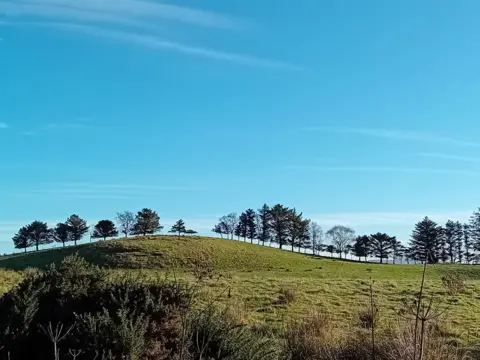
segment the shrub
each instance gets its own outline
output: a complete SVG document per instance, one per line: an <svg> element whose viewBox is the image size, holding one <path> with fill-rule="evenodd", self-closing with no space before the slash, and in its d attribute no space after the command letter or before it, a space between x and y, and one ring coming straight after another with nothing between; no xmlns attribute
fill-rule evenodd
<svg viewBox="0 0 480 360"><path fill-rule="evenodd" d="M54 358L53 346L45 329L62 329L62 341L57 344L60 358L68 358L68 351L74 349L82 349L77 360L92 359L99 354L106 354L113 359L127 358L132 360L143 359L166 359L167 355L177 353L181 345L181 314L186 311L190 296L189 290L181 285L162 282L154 283L126 277L113 282L107 281L107 272L89 264L77 256L67 257L58 267L52 265L43 272L29 274L18 286L0 298L0 333L3 339L0 357L10 354L11 359L29 359L33 348L37 358L46 359Z"/></svg>
<svg viewBox="0 0 480 360"><path fill-rule="evenodd" d="M466 280L457 272L450 272L443 276L442 278L442 282L444 287L448 294L453 295L457 295L463 293L465 293L466 289Z"/></svg>
<svg viewBox="0 0 480 360"><path fill-rule="evenodd" d="M277 300L276 299L276 304L281 305L285 304L286 305L296 300L296 293L295 289L288 285L282 285L279 290L279 294Z"/></svg>

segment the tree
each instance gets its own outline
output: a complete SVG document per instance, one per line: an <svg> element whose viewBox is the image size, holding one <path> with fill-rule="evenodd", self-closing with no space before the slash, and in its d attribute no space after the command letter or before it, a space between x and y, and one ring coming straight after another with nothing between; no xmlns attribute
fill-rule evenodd
<svg viewBox="0 0 480 360"><path fill-rule="evenodd" d="M379 258L382 265L384 259L388 259L391 253L392 253L393 241L396 241L396 238L388 235L384 233L378 233L370 235L369 251L372 255Z"/></svg>
<svg viewBox="0 0 480 360"><path fill-rule="evenodd" d="M194 235L198 233L197 231L191 229L187 229L185 232L185 234L190 235Z"/></svg>
<svg viewBox="0 0 480 360"><path fill-rule="evenodd" d="M184 235L187 231L185 226L185 222L181 219L174 224L169 232L172 233L178 233L179 238L183 232Z"/></svg>
<svg viewBox="0 0 480 360"><path fill-rule="evenodd" d="M246 213L242 213L238 219L238 221L235 227L234 235L237 236L238 241L239 240L241 236L245 242L246 241L247 233L247 226L248 228L247 221L248 221Z"/></svg>
<svg viewBox="0 0 480 360"><path fill-rule="evenodd" d="M471 261L472 261L474 257L472 240L471 237L470 225L468 224L464 224L463 227L463 242L465 250L465 259L468 265Z"/></svg>
<svg viewBox="0 0 480 360"><path fill-rule="evenodd" d="M215 233L220 234L220 235L223 240L223 234L225 234L224 229L224 227L222 223L218 223L220 224L215 225L213 229L211 231Z"/></svg>
<svg viewBox="0 0 480 360"><path fill-rule="evenodd" d="M247 209L245 213L246 218L245 220L246 230L246 234L249 239L251 243L253 243L253 239L257 236L256 219L256 214L254 210L252 209Z"/></svg>
<svg viewBox="0 0 480 360"><path fill-rule="evenodd" d="M323 241L323 231L319 224L311 220L310 224L309 233L310 237L310 241L312 248L313 254L314 256L316 251L321 251L321 249Z"/></svg>
<svg viewBox="0 0 480 360"><path fill-rule="evenodd" d="M473 250L478 252L479 250L480 252L480 208L478 208L478 210L473 212L472 217L471 215L469 223L470 231L470 237L472 245Z"/></svg>
<svg viewBox="0 0 480 360"><path fill-rule="evenodd" d="M302 221L303 223L303 214L301 213L297 214L296 209L292 209L288 211L287 218L287 226L288 240L291 246L291 251L293 252L295 246L301 247L301 242L302 234L304 231Z"/></svg>
<svg viewBox="0 0 480 360"><path fill-rule="evenodd" d="M27 252L27 249L33 245L32 241L28 235L28 230L26 226L20 228L18 232L14 235L12 239L15 247L17 249L24 249L25 253Z"/></svg>
<svg viewBox="0 0 480 360"><path fill-rule="evenodd" d="M58 223L54 229L53 230L52 236L55 241L63 244L63 247L65 247L66 242L72 241L73 239L71 230L69 226L65 223Z"/></svg>
<svg viewBox="0 0 480 360"><path fill-rule="evenodd" d="M108 237L114 237L118 236L118 232L115 225L113 221L109 220L101 220L95 225L94 230L92 234L92 238L97 239L102 237L104 241Z"/></svg>
<svg viewBox="0 0 480 360"><path fill-rule="evenodd" d="M132 234L134 228L135 222L135 216L132 212L126 211L122 213L117 213L116 220L121 234L122 233L127 239L128 235Z"/></svg>
<svg viewBox="0 0 480 360"><path fill-rule="evenodd" d="M348 227L340 225L336 225L329 230L326 234L330 239L332 243L339 252L341 259L341 253L345 250L346 246L350 244L353 241L355 234L354 230Z"/></svg>
<svg viewBox="0 0 480 360"><path fill-rule="evenodd" d="M264 204L258 211L258 224L257 228L259 242L262 242L264 246L266 241L271 241L272 223L272 214L270 209L268 205Z"/></svg>
<svg viewBox="0 0 480 360"><path fill-rule="evenodd" d="M150 209L145 208L139 211L135 217L135 225L134 223L132 234L145 236L148 234L154 234L159 231L164 227L160 225L160 216L154 211Z"/></svg>
<svg viewBox="0 0 480 360"><path fill-rule="evenodd" d="M333 253L334 253L338 250L334 247L336 246L330 245L329 245L325 248L327 249L325 250L331 254L331 257L333 257Z"/></svg>
<svg viewBox="0 0 480 360"><path fill-rule="evenodd" d="M290 214L290 210L286 207L280 204L278 204L271 208L272 224L272 229L274 236L274 241L279 244L279 247L281 250L286 243L288 238L288 223Z"/></svg>
<svg viewBox="0 0 480 360"><path fill-rule="evenodd" d="M75 245L77 245L77 241L81 240L84 235L88 232L89 228L86 221L81 218L77 215L73 214L75 215L71 215L67 220L66 223L69 227L71 232L72 240L73 240Z"/></svg>
<svg viewBox="0 0 480 360"><path fill-rule="evenodd" d="M433 221L427 217L416 224L411 236L410 242L410 246L412 253L413 260L426 261L429 263L438 263L439 259L439 242L441 241L442 231L440 227Z"/></svg>
<svg viewBox="0 0 480 360"><path fill-rule="evenodd" d="M219 222L221 225L225 234L230 234L232 240L233 238L238 221L238 218L236 213L231 213L227 215L220 218Z"/></svg>
<svg viewBox="0 0 480 360"><path fill-rule="evenodd" d="M353 251L354 255L358 257L359 261L361 261L362 256L367 262L367 257L369 254L369 244L370 240L369 236L365 235L361 236L357 236L354 243L353 247Z"/></svg>
<svg viewBox="0 0 480 360"><path fill-rule="evenodd" d="M396 262L396 258L397 260L399 258L401 261L404 255L405 249L405 248L402 243L395 238L393 241L392 239L392 246L393 264L397 263Z"/></svg>
<svg viewBox="0 0 480 360"><path fill-rule="evenodd" d="M42 222L38 221L34 221L26 227L26 235L30 240L33 245L35 245L37 252L40 245L48 244L53 242L52 231L48 226L47 223Z"/></svg>
<svg viewBox="0 0 480 360"><path fill-rule="evenodd" d="M461 245L462 235L463 235L461 229L461 223L448 220L445 225L443 230L445 246L445 254L449 259L451 263L455 263L457 258L460 257L459 252L459 246L458 241Z"/></svg>
<svg viewBox="0 0 480 360"><path fill-rule="evenodd" d="M455 253L455 262L458 260L459 263L462 263L464 251L463 250L463 225L461 222L457 221L455 222L454 233L454 243L456 248Z"/></svg>

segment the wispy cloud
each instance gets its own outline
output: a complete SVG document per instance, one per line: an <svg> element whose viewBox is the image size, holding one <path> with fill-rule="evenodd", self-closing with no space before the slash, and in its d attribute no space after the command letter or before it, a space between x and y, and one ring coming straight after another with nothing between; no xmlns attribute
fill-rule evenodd
<svg viewBox="0 0 480 360"><path fill-rule="evenodd" d="M480 143L452 138L435 134L428 132L401 130L394 130L374 128L361 128L339 127L308 127L303 130L310 131L316 131L334 133L338 133L353 134L372 137L391 139L395 140L428 143L432 143L454 145L468 147L480 147Z"/></svg>
<svg viewBox="0 0 480 360"><path fill-rule="evenodd" d="M443 160L449 160L463 162L480 163L480 158L478 158L463 156L447 154L439 153L418 153L418 155L424 157L435 158Z"/></svg>
<svg viewBox="0 0 480 360"><path fill-rule="evenodd" d="M149 198L161 196L170 192L192 192L205 190L204 188L193 186L167 185L129 184L107 184L85 183L52 183L41 185L31 189L11 189L10 193L15 196L21 197L44 196L52 196L64 198L85 199L98 199L125 200L139 198Z"/></svg>
<svg viewBox="0 0 480 360"><path fill-rule="evenodd" d="M454 175L466 175L478 177L480 176L480 172L471 171L467 170L455 169L433 168L421 168L399 167L368 166L338 166L334 167L328 166L304 165L293 165L285 167L286 169L293 170L319 171L324 172L386 172L409 173L437 174Z"/></svg>
<svg viewBox="0 0 480 360"><path fill-rule="evenodd" d="M0 122L0 129L4 129L8 128L8 125L6 123L2 122Z"/></svg>
<svg viewBox="0 0 480 360"><path fill-rule="evenodd" d="M13 0L9 1L1 0L0 5L0 13L10 18L29 17L38 17L53 20L60 20L105 23L117 23L127 25L134 25L143 27L154 26L160 22L167 20L202 26L218 28L238 28L243 27L243 22L232 17L214 12L195 9L190 7L171 5L152 1L134 0L109 0L105 1L93 0Z"/></svg>
<svg viewBox="0 0 480 360"><path fill-rule="evenodd" d="M70 129L90 129L94 128L94 126L90 124L84 123L52 123L44 126L44 130L49 130Z"/></svg>
<svg viewBox="0 0 480 360"><path fill-rule="evenodd" d="M291 70L295 71L303 69L301 67L291 64L274 60L262 58L246 54L226 52L208 48L189 45L161 38L154 36L137 34L135 33L116 30L108 30L93 26L63 23L46 23L42 25L65 31L71 31L120 42L143 46L149 48L179 53L186 55L234 63L256 67L261 67L275 69Z"/></svg>

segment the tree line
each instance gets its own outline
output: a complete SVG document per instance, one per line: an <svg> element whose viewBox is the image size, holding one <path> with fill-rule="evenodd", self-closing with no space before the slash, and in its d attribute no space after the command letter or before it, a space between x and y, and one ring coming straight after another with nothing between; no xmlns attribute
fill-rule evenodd
<svg viewBox="0 0 480 360"><path fill-rule="evenodd" d="M86 220L75 214L67 218L65 222L58 223L54 228L50 228L46 222L38 221L33 222L20 228L18 232L12 238L14 245L16 249L23 249L26 253L28 248L34 247L38 251L40 246L56 242L62 243L64 247L68 243L72 242L76 245L90 230ZM160 223L160 215L151 209L145 208L135 214L128 211L121 213L116 213L115 222L111 220L100 220L93 228L90 234L91 239L105 239L116 237L123 233L124 237L139 235L144 236L154 234L162 230L163 226ZM181 219L174 224L169 232L180 235L192 235L198 233L191 229L187 229L184 221Z"/></svg>
<svg viewBox="0 0 480 360"><path fill-rule="evenodd" d="M390 259L394 263L398 260L408 262L426 260L431 263L445 262L454 263L476 263L480 261L480 208L474 212L467 223L448 220L443 227L427 217L416 223L407 246L393 236L380 232L368 235L356 235L352 228L337 224L325 232L319 224L310 219L304 218L303 214L295 209L278 204L271 207L265 204L256 211L252 209L247 209L239 215L231 213L220 218L212 231L222 237L253 242L253 239L263 246L275 244L281 249L288 247L292 251L305 252L310 249L314 256L321 252L328 252L332 256L336 253L340 258L355 257L360 261L375 257L381 263Z"/></svg>

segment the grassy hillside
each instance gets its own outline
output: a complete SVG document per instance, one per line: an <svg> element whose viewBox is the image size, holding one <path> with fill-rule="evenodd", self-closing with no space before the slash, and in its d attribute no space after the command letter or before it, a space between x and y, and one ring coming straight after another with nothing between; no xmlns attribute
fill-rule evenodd
<svg viewBox="0 0 480 360"><path fill-rule="evenodd" d="M29 267L42 267L54 262L59 262L67 255L77 252L90 262L112 268L114 272L134 272L140 269L156 277L174 268L181 277L192 279L188 272L199 263L211 265L217 275L207 281L203 290L204 297L218 297L220 302L234 303L236 310L244 312L246 321L266 323L278 327L291 315L307 314L312 311L326 311L340 321L351 323L358 322L357 313L367 306L370 279L374 279L374 289L382 316L388 322L396 319L402 301L413 296L418 290L422 269L421 265L385 265L344 261L326 258L319 258L241 242L201 237L154 236L145 238L109 241L0 258L0 276L3 280L0 292L20 280L21 274L17 272ZM456 265L437 265L428 267L426 291L441 302L454 304L446 315L452 330L462 339L476 337L480 332L480 266ZM467 289L461 294L450 295L440 279L448 273L460 274L467 282ZM295 299L288 304L279 302L281 293L286 287L294 294ZM230 298L224 290L230 288Z"/></svg>

